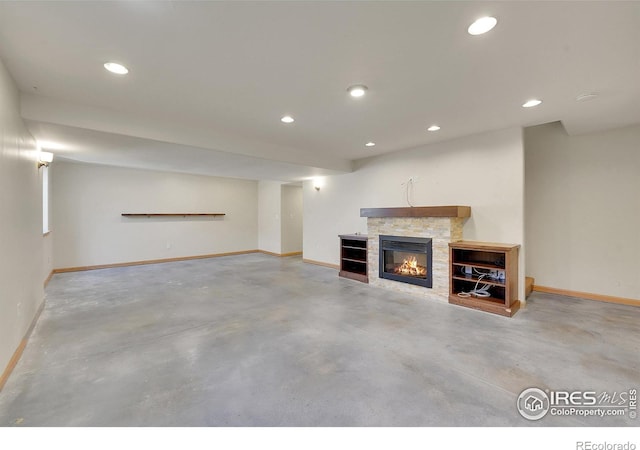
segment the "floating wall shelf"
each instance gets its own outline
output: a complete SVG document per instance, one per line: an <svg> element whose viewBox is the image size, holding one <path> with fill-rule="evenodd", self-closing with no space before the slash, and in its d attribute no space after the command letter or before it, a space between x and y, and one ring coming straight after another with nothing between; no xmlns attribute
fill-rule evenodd
<svg viewBox="0 0 640 450"><path fill-rule="evenodd" d="M225 213L122 213L121 215L125 217L193 217L210 217L225 216Z"/></svg>

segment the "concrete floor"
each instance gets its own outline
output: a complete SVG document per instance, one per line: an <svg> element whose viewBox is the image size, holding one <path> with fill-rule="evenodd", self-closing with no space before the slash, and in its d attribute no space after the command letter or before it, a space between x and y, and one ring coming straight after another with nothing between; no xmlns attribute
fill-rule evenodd
<svg viewBox="0 0 640 450"><path fill-rule="evenodd" d="M334 270L302 263L300 259L255 254L239 256L55 275L47 289L47 303L22 358L0 396L0 426L523 426L640 425L640 421L617 417L600 418L548 417L533 423L522 418L515 409L516 397L526 387L623 391L640 385L640 308L538 294L531 296L526 308L509 319L439 302L429 301L338 278Z"/></svg>

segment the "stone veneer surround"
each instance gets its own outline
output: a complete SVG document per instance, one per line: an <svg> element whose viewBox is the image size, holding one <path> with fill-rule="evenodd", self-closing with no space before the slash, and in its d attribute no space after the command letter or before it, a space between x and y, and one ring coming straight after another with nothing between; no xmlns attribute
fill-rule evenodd
<svg viewBox="0 0 640 450"><path fill-rule="evenodd" d="M384 217L380 218L368 217L367 221L368 247L368 277L371 285L444 301L448 301L449 289L449 242L461 240L462 236L463 224L466 218L456 217ZM390 280L379 278L379 237L381 235L423 237L432 239L433 259L433 289Z"/></svg>

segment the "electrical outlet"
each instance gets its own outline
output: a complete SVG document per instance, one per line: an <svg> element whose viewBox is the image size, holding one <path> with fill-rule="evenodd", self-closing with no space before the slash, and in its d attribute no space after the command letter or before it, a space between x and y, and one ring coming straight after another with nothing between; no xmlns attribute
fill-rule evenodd
<svg viewBox="0 0 640 450"><path fill-rule="evenodd" d="M167 241L166 245L166 249L171 249L172 245L173 244L169 241Z"/></svg>

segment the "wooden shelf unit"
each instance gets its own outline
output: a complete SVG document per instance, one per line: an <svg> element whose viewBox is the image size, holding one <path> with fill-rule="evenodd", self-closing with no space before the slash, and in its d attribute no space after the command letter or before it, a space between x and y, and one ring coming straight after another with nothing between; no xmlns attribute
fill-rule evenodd
<svg viewBox="0 0 640 450"><path fill-rule="evenodd" d="M225 216L225 213L122 213L121 215L125 217L178 217L189 217L193 216L200 217L210 217Z"/></svg>
<svg viewBox="0 0 640 450"><path fill-rule="evenodd" d="M368 283L367 243L369 238L365 235L340 235L340 249L341 253L340 260L340 269L339 276L366 283Z"/></svg>
<svg viewBox="0 0 640 450"><path fill-rule="evenodd" d="M510 317L520 308L520 302L517 298L518 294L518 259L519 245L469 241L449 242L450 262L450 282L449 303ZM477 285L479 287L485 284L489 286L487 290L491 296L487 297L473 296L461 296L457 294L473 291ZM490 277L491 273L503 273L502 277ZM467 273L470 269L471 273Z"/></svg>

